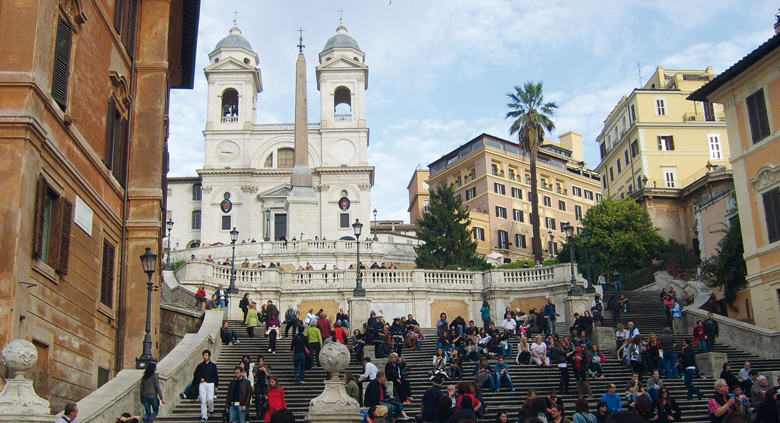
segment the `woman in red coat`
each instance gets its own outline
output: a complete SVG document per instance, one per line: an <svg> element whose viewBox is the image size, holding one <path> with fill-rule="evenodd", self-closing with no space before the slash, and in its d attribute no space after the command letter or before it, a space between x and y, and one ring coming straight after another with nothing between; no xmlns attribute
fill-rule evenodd
<svg viewBox="0 0 780 423"><path fill-rule="evenodd" d="M271 416L275 411L287 408L284 392L284 390L280 385L277 376L272 376L269 380L269 387L267 395L268 399L268 407L264 417L265 422L270 422Z"/></svg>

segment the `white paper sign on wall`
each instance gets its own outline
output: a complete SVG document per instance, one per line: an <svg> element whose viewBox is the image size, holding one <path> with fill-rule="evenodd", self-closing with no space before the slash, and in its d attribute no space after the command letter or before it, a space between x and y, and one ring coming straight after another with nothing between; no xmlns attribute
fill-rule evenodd
<svg viewBox="0 0 780 423"><path fill-rule="evenodd" d="M74 222L91 237L92 235L92 231L93 211L80 197L76 197L75 217Z"/></svg>

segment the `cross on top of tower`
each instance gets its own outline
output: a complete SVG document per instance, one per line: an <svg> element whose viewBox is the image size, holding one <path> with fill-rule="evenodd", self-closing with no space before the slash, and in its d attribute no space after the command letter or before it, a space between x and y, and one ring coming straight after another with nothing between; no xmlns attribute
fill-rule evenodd
<svg viewBox="0 0 780 423"><path fill-rule="evenodd" d="M236 26L237 24L237 18L238 12L237 10L233 12L234 15L233 26Z"/></svg>
<svg viewBox="0 0 780 423"><path fill-rule="evenodd" d="M298 29L300 30L296 30L299 32L299 44L296 46L299 48L299 52L302 53L305 46L302 42L302 34L304 31L301 26L301 28Z"/></svg>
<svg viewBox="0 0 780 423"><path fill-rule="evenodd" d="M341 7L338 11L340 14L340 18L339 23L342 24L343 24L343 13L346 11L342 8Z"/></svg>

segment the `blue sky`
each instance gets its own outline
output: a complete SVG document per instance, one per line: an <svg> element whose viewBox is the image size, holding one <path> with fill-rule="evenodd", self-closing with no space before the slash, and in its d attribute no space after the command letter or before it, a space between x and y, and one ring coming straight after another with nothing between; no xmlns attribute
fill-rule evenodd
<svg viewBox="0 0 780 423"><path fill-rule="evenodd" d="M309 121L319 120L319 96L314 78L317 55L339 24L339 9L344 9L343 22L365 53L369 72L369 87L366 93L366 113L370 132L369 163L377 168L371 197L379 219L409 219L407 184L415 167L427 164L483 132L508 139L510 122L505 120L507 92L527 81L543 81L546 101L555 101L559 107L553 119L557 128L552 137L572 130L582 134L587 167L595 168L599 160L596 139L609 112L623 95L640 85L639 72L644 83L659 65L667 69L704 69L711 65L717 75L772 36L774 16L780 3L775 0L664 0L646 1L406 0L202 0L194 90L173 90L170 107L171 176L193 176L202 165L206 108L206 82L202 71L215 44L229 33L236 9L238 25L259 57L264 87L258 101L258 123L281 123L294 121L294 73L299 27L303 27L308 69Z"/></svg>

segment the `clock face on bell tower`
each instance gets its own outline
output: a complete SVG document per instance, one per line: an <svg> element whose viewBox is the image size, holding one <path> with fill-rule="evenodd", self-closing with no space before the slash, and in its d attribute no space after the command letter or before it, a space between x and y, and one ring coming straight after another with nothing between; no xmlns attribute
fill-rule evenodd
<svg viewBox="0 0 780 423"><path fill-rule="evenodd" d="M356 150L355 146L352 142L348 140L342 139L334 143L332 148L331 153L335 159L344 162L349 161L353 157Z"/></svg>

